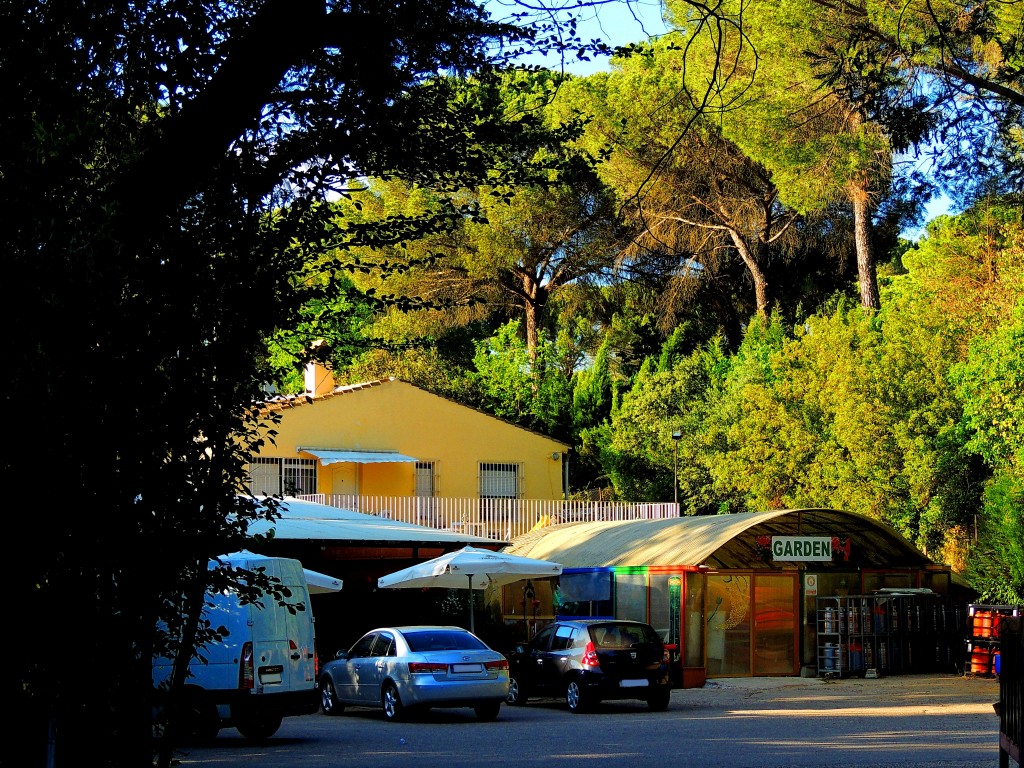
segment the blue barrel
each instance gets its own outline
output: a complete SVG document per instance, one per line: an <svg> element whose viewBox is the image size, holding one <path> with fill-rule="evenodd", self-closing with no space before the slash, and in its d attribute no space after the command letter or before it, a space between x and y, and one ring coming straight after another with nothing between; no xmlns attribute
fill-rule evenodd
<svg viewBox="0 0 1024 768"><path fill-rule="evenodd" d="M833 671L837 669L838 647L834 644L826 642L824 658L826 671Z"/></svg>

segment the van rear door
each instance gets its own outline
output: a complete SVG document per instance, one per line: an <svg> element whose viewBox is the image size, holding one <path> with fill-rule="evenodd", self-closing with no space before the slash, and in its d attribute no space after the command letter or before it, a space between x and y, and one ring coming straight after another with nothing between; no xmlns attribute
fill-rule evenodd
<svg viewBox="0 0 1024 768"><path fill-rule="evenodd" d="M268 574L277 577L291 593L286 602L304 604L306 610L294 611L280 608L272 596L264 596L258 604L254 604L249 614L252 625L254 687L256 693L264 693L307 690L315 684L315 661L313 620L305 577L299 562L291 559L268 559L252 565L259 567L266 566Z"/></svg>

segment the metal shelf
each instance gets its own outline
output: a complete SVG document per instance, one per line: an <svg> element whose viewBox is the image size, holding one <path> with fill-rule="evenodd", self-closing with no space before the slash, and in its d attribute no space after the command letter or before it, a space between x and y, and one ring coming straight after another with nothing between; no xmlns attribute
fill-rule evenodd
<svg viewBox="0 0 1024 768"><path fill-rule="evenodd" d="M949 608L940 596L933 593L914 592L824 597L817 598L816 620L819 676L856 676L873 677L885 674L903 674L956 668L954 650L961 636L959 613Z"/></svg>

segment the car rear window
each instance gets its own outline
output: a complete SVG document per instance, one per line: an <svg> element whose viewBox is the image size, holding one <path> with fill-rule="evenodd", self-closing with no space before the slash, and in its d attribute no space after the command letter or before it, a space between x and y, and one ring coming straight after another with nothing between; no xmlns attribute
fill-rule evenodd
<svg viewBox="0 0 1024 768"><path fill-rule="evenodd" d="M591 638L598 648L622 648L641 643L660 643L661 639L650 626L643 624L618 624L611 623L591 626L590 631Z"/></svg>
<svg viewBox="0 0 1024 768"><path fill-rule="evenodd" d="M404 635L411 652L423 652L447 650L481 650L487 647L471 633L446 630L424 630L412 632L405 632Z"/></svg>

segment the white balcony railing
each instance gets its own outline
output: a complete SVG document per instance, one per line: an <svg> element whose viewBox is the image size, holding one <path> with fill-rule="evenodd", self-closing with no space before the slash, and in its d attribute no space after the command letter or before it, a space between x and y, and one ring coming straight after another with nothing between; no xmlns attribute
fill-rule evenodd
<svg viewBox="0 0 1024 768"><path fill-rule="evenodd" d="M498 540L509 541L538 527L569 522L612 521L668 518L679 516L676 503L632 503L628 502L521 499L444 498L440 497L344 495L335 494L307 494L295 498L404 522Z"/></svg>

